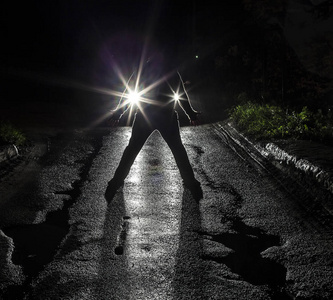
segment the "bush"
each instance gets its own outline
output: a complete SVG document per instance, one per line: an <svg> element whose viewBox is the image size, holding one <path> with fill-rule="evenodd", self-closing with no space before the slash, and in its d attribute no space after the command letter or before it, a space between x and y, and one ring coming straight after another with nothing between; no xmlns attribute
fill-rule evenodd
<svg viewBox="0 0 333 300"><path fill-rule="evenodd" d="M8 122L3 122L1 123L0 124L0 145L7 144L15 144L16 146L20 146L24 144L26 140L26 138L23 133L22 133Z"/></svg>
<svg viewBox="0 0 333 300"><path fill-rule="evenodd" d="M251 102L245 102L247 103L235 107L230 114L231 119L234 121L238 129L251 136L257 139L282 139L286 138L320 140L321 141L328 140L332 141L332 136L333 132L332 121L329 116L324 116L322 112L312 113L307 107L303 107L300 112L290 111L279 106L271 105L267 104L263 105Z"/></svg>

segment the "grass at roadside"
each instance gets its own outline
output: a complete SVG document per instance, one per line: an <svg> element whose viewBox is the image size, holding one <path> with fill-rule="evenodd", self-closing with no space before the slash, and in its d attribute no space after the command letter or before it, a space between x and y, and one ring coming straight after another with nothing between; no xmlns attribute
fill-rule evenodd
<svg viewBox="0 0 333 300"><path fill-rule="evenodd" d="M316 112L310 111L307 107L303 107L300 111L285 109L279 106L266 104L259 104L251 102L247 102L237 106L231 110L230 117L238 129L248 135L256 139L298 139L313 140L333 143L333 117L329 114L324 115L320 110Z"/></svg>
<svg viewBox="0 0 333 300"><path fill-rule="evenodd" d="M26 136L18 129L8 122L0 122L0 145L13 144L17 146L22 146L26 141Z"/></svg>

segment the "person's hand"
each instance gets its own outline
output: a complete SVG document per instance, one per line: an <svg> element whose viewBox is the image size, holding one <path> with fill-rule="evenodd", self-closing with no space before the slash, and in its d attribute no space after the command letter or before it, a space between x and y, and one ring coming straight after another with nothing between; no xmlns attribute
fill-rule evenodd
<svg viewBox="0 0 333 300"><path fill-rule="evenodd" d="M201 112L196 112L195 116L190 119L190 123L192 126L196 126L200 125L200 121L198 117L199 114L201 114Z"/></svg>
<svg viewBox="0 0 333 300"><path fill-rule="evenodd" d="M120 116L115 113L111 113L111 115L108 121L108 125L112 127L115 127L119 125L120 117Z"/></svg>
<svg viewBox="0 0 333 300"><path fill-rule="evenodd" d="M109 126L114 127L118 126L119 124L119 119L116 119L110 118L108 121Z"/></svg>

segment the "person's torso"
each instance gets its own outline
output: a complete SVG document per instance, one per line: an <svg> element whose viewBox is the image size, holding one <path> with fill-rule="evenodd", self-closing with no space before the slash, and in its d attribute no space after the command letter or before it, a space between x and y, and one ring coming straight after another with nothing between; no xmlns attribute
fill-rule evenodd
<svg viewBox="0 0 333 300"><path fill-rule="evenodd" d="M142 84L138 88L145 93L142 93L140 101L138 105L140 110L142 110L145 114L149 115L164 114L172 114L177 106L177 100L175 102L174 93L180 90L180 82L179 78L176 74L171 77L165 78L156 78L156 80L142 80Z"/></svg>

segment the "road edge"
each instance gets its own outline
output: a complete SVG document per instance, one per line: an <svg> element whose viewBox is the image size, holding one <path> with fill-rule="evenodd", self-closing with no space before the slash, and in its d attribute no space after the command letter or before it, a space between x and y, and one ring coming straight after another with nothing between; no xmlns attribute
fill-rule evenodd
<svg viewBox="0 0 333 300"><path fill-rule="evenodd" d="M274 143L270 142L259 143L251 140L243 135L233 125L229 120L212 124L218 133L239 156L244 160L248 158L254 163L274 177L278 181L293 195L296 187L294 185L295 183L306 193L310 194L313 202L311 205L320 205L333 217L333 174L312 162L306 159L292 155ZM293 182L286 187L287 181Z"/></svg>

